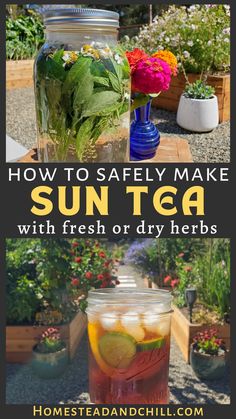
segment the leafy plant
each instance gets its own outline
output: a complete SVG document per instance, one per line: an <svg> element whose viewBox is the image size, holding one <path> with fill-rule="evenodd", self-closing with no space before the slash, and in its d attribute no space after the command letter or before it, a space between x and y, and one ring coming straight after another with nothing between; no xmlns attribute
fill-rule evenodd
<svg viewBox="0 0 236 419"><path fill-rule="evenodd" d="M113 275L115 272L114 261L111 254L108 249L104 248L97 240L79 240L77 239L72 242L72 249L71 253L72 255L71 270L72 268L71 286L75 296L79 296L79 306L83 312L87 306L86 299L88 291L93 288L111 288L116 286L116 280L114 280Z"/></svg>
<svg viewBox="0 0 236 419"><path fill-rule="evenodd" d="M103 132L109 129L117 129L121 115L129 110L128 80L129 76L129 65L123 53L119 47L112 49L108 48L96 49L89 45L84 45L80 51L68 51L47 46L42 49L37 59L37 68L35 84L36 90L37 118L41 137L47 136L54 145L52 160L63 161L70 154L81 161L93 161L96 157L95 143Z"/></svg>
<svg viewBox="0 0 236 419"><path fill-rule="evenodd" d="M36 280L36 268L34 258L34 252L32 251L35 241L30 239L20 239L16 240L11 239L7 239L6 244L7 248L6 259L6 294L7 316L7 320L9 324L27 322L33 322L35 313L40 307L41 288Z"/></svg>
<svg viewBox="0 0 236 419"><path fill-rule="evenodd" d="M193 267L193 274L198 291L199 299L208 307L213 309L220 315L222 319L229 320L230 310L230 243L228 239L206 239L205 252L201 257L196 257Z"/></svg>
<svg viewBox="0 0 236 419"><path fill-rule="evenodd" d="M37 351L41 353L53 353L61 351L66 346L64 341L61 338L60 334L59 329L51 327L44 331L39 339L39 342L36 347Z"/></svg>
<svg viewBox="0 0 236 419"><path fill-rule="evenodd" d="M131 49L135 43L135 46L142 48L149 52L161 49L168 49L176 55L179 65L181 71L185 73L197 73L197 74L221 72L228 72L230 64L230 5L204 5L196 4L189 6L182 6L172 5L163 13L156 16L151 25L147 25L142 28L137 38L131 42ZM125 46L127 49L127 41Z"/></svg>
<svg viewBox="0 0 236 419"><path fill-rule="evenodd" d="M174 290L175 302L178 307L182 307L186 306L185 293L186 289L190 286L193 285L192 267L191 265L186 263L184 260L182 255L178 255L176 259L176 271L177 277L173 286Z"/></svg>
<svg viewBox="0 0 236 419"><path fill-rule="evenodd" d="M224 343L222 339L218 337L217 332L215 329L209 329L211 330L206 330L202 332L199 332L193 339L193 343L194 350L198 351L200 353L210 355L216 355L214 356L220 355L225 352L225 348Z"/></svg>
<svg viewBox="0 0 236 419"><path fill-rule="evenodd" d="M22 14L16 17L15 19L11 17L7 17L6 22L6 58L12 60L29 59L35 57L39 49L44 43L44 35L43 24L41 18L35 13L31 10L30 15L24 15Z"/></svg>
<svg viewBox="0 0 236 419"><path fill-rule="evenodd" d="M213 97L215 90L212 86L207 85L201 80L197 80L197 81L191 84L187 84L185 88L184 95L186 98L199 99L209 99Z"/></svg>

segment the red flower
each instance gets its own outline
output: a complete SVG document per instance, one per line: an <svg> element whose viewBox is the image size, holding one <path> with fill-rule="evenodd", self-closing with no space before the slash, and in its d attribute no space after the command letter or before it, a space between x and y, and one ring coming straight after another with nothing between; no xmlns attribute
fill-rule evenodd
<svg viewBox="0 0 236 419"><path fill-rule="evenodd" d="M72 248L73 246L74 248L79 246L79 243L77 242L73 242L72 244Z"/></svg>
<svg viewBox="0 0 236 419"><path fill-rule="evenodd" d="M76 257L75 260L76 263L81 263L82 262L82 258L80 257Z"/></svg>
<svg viewBox="0 0 236 419"><path fill-rule="evenodd" d="M192 271L192 267L191 266L188 266L184 267L184 269L187 273L188 272Z"/></svg>
<svg viewBox="0 0 236 419"><path fill-rule="evenodd" d="M170 282L171 278L171 276L169 275L165 277L164 280L164 284L166 284Z"/></svg>
<svg viewBox="0 0 236 419"><path fill-rule="evenodd" d="M145 53L146 52L137 48L134 49L134 50L130 52L128 51L126 52L126 56L128 60L131 70L131 74L135 71L136 67L140 60L144 60L148 58L148 55Z"/></svg>
<svg viewBox="0 0 236 419"><path fill-rule="evenodd" d="M101 244L97 243L94 245L98 248L101 246L99 245Z"/></svg>
<svg viewBox="0 0 236 419"><path fill-rule="evenodd" d="M93 276L92 272L89 271L85 273L86 280L87 279L91 279Z"/></svg>
<svg viewBox="0 0 236 419"><path fill-rule="evenodd" d="M97 277L98 280L103 280L104 279L104 275L102 274L98 274Z"/></svg>
<svg viewBox="0 0 236 419"><path fill-rule="evenodd" d="M106 261L104 264L104 267L107 268L109 267L110 261Z"/></svg>
<svg viewBox="0 0 236 419"><path fill-rule="evenodd" d="M106 255L103 251L99 253L99 257L104 258L106 257Z"/></svg>
<svg viewBox="0 0 236 419"><path fill-rule="evenodd" d="M179 259L180 258L183 258L184 257L184 253L182 252L178 254Z"/></svg>
<svg viewBox="0 0 236 419"><path fill-rule="evenodd" d="M78 286L79 284L79 279L77 278L72 278L71 280L71 284L74 286Z"/></svg>
<svg viewBox="0 0 236 419"><path fill-rule="evenodd" d="M107 281L103 281L100 287L101 288L106 288L108 284L108 282Z"/></svg>
<svg viewBox="0 0 236 419"><path fill-rule="evenodd" d="M115 281L117 286L118 285L120 284L120 281L118 279Z"/></svg>
<svg viewBox="0 0 236 419"><path fill-rule="evenodd" d="M173 279L171 282L171 286L172 288L176 287L179 283L179 280L177 279Z"/></svg>

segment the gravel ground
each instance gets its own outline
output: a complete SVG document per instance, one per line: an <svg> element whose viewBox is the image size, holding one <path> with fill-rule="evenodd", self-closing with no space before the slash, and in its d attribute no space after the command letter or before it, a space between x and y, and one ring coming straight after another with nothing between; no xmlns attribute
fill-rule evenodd
<svg viewBox="0 0 236 419"><path fill-rule="evenodd" d="M176 123L176 113L167 111L152 109L152 120L158 124L158 128L162 134L173 136L176 135L183 137L189 142L194 162L205 162L209 163L220 162L225 163L230 161L230 123L226 122L219 125L216 129L209 133L199 134L189 132L179 127ZM36 144L35 112L34 103L34 93L32 88L24 88L20 89L7 90L6 114L7 134L26 147L30 148Z"/></svg>
<svg viewBox="0 0 236 419"><path fill-rule="evenodd" d="M88 386L87 336L85 336L80 345L76 356L66 372L61 378L49 380L42 380L33 375L29 365L7 364L7 376L6 399L6 404L80 404L89 403ZM179 349L172 339L169 381L170 391L170 403L175 404L229 404L230 400L229 377L227 376L222 380L215 382L200 381L194 374L191 367L185 363Z"/></svg>

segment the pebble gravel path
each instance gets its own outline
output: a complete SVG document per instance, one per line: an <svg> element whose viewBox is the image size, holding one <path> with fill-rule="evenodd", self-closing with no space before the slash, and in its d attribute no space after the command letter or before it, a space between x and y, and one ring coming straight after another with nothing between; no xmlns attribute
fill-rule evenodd
<svg viewBox="0 0 236 419"><path fill-rule="evenodd" d="M230 123L226 122L219 125L216 129L209 133L198 134L189 132L179 127L176 123L176 113L152 108L152 112L151 116L153 121L158 124L158 128L162 134L173 136L176 135L186 139L189 143L194 162L198 163L203 162L211 163L218 162L226 163L230 161ZM36 145L35 107L33 88L22 88L20 89L7 90L6 113L6 118L7 134L20 143L29 149Z"/></svg>
<svg viewBox="0 0 236 419"><path fill-rule="evenodd" d="M85 335L81 342L76 355L74 359L63 376L57 379L43 380L33 375L32 371L29 365L7 364L6 404L84 404L89 403L88 384L88 363L87 336ZM190 365L186 364L178 347L172 338L171 346L169 384L170 390L170 404L230 404L229 374L222 379L217 381L201 381L195 375ZM143 281L139 275L130 267L126 265L121 265L119 269L118 274L124 282L128 281L131 285L134 277L137 287L143 287Z"/></svg>

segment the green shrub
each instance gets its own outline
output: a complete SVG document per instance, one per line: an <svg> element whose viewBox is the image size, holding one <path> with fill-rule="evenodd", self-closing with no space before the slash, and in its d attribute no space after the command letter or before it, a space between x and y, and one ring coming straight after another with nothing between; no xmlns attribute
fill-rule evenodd
<svg viewBox="0 0 236 419"><path fill-rule="evenodd" d="M114 269L113 260L110 252L98 240L90 239L69 240L65 239L6 239L6 260L7 282L6 292L7 296L7 324L37 323L48 325L52 325L69 322L79 308L85 311L87 294L91 288L114 287L117 281L113 278Z"/></svg>
<svg viewBox="0 0 236 419"><path fill-rule="evenodd" d="M34 323L36 319L36 313L46 310L56 311L62 313L62 320L65 322L70 319L74 308L73 303L70 299L70 276L71 272L70 263L70 244L67 240L59 239L8 239L6 242L6 264L7 282L6 286L7 302L7 321L9 324L30 323Z"/></svg>
<svg viewBox="0 0 236 419"><path fill-rule="evenodd" d="M206 251L201 257L197 257L193 266L193 273L199 296L199 300L205 304L209 308L213 309L220 315L222 319L229 317L230 311L230 244L229 239L206 239Z"/></svg>
<svg viewBox="0 0 236 419"><path fill-rule="evenodd" d="M11 17L7 17L6 22L6 58L14 60L27 59L33 58L37 53L39 49L44 43L44 35L43 24L41 18L36 13L32 12L30 15L21 15L14 19Z"/></svg>
<svg viewBox="0 0 236 419"><path fill-rule="evenodd" d="M7 320L8 324L21 323L27 322L31 323L34 319L35 312L40 308L40 303L41 291L36 281L36 266L34 262L34 256L32 252L32 248L36 241L29 239L17 239L19 240L8 239L6 242L6 294L7 316Z"/></svg>
<svg viewBox="0 0 236 419"><path fill-rule="evenodd" d="M172 5L160 16L156 16L152 24L142 28L137 39L135 40L136 46L144 49L148 52L152 52L160 49L167 49L176 55L182 71L201 74L205 72L225 72L229 71L230 59L230 14L228 5L193 5L189 7Z"/></svg>

